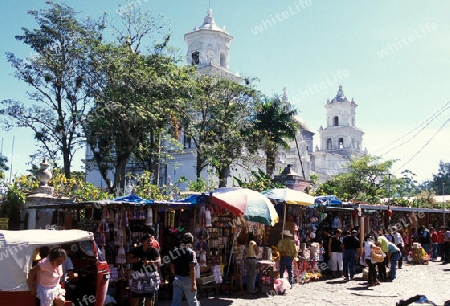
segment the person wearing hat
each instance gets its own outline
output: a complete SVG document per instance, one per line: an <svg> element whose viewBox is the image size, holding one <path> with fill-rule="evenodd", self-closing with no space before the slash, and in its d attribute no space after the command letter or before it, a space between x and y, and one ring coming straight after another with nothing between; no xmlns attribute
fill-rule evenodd
<svg viewBox="0 0 450 306"><path fill-rule="evenodd" d="M291 285L291 289L294 284L293 271L293 260L297 255L298 251L293 240L293 234L288 230L283 230L281 234L283 238L279 241L277 247L280 254L280 271L279 271L281 278L283 275L285 270L288 272L289 282Z"/></svg>
<svg viewBox="0 0 450 306"><path fill-rule="evenodd" d="M360 240L356 237L357 231L353 229L352 231L347 233L343 240L343 267L344 279L348 281L349 280L353 280L355 273L355 265L356 259L359 254L360 250Z"/></svg>

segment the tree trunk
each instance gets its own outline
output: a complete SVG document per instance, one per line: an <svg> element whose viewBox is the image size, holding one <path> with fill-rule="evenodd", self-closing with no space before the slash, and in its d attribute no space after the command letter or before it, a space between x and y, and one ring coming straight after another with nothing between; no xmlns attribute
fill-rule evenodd
<svg viewBox="0 0 450 306"><path fill-rule="evenodd" d="M266 156L266 174L270 177L272 177L274 172L275 166L275 161L277 150L277 148L268 144L270 145L267 145L265 150Z"/></svg>
<svg viewBox="0 0 450 306"><path fill-rule="evenodd" d="M227 166L218 170L219 172L219 187L226 187L227 183L227 180L230 175L230 170L229 166Z"/></svg>
<svg viewBox="0 0 450 306"><path fill-rule="evenodd" d="M202 167L203 169L202 164L202 160L200 155L197 151L196 158L196 176L197 180L200 179L201 175Z"/></svg>
<svg viewBox="0 0 450 306"><path fill-rule="evenodd" d="M306 180L306 179L305 175L302 161L300 152L299 147L299 145L296 137L294 137L295 142L296 146L299 159L299 160L301 167L302 175L304 180Z"/></svg>

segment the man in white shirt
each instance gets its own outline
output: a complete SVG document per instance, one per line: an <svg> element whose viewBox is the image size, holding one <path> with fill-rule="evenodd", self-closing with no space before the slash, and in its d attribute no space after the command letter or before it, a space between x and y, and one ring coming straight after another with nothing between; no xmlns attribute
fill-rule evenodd
<svg viewBox="0 0 450 306"><path fill-rule="evenodd" d="M392 230L393 243L400 249L400 258L398 261L398 269L402 269L402 262L403 254L404 242L402 237L400 233L398 231L397 233L397 228L394 226L391 228Z"/></svg>

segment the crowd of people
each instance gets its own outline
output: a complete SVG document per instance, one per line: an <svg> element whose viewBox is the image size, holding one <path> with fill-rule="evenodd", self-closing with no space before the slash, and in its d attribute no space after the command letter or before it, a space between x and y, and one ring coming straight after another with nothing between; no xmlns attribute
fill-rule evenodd
<svg viewBox="0 0 450 306"><path fill-rule="evenodd" d="M355 276L357 263L368 267L367 278L367 287L375 286L383 282L396 280L397 269L402 269L403 261L408 255L414 243L419 243L431 260L440 260L444 263L450 263L450 229L441 226L438 232L435 228L422 226L417 231L412 229L410 233L400 231L393 225L384 233L380 231L366 235L361 244L357 229L348 229L344 231L338 228L332 235L325 229L320 237L315 237L314 242L319 242L319 263L325 263L326 269L321 271L323 275L328 275L332 277L341 277L346 281L352 281ZM31 293L37 297L41 306L58 305L64 305L64 281L74 277L72 263L64 247L41 247L39 259L29 273L28 283ZM130 305L137 305L144 299L147 306L153 306L160 280L158 267L161 263L159 245L154 236L146 233L141 239L141 244L133 249L128 256L128 261L131 265L130 284L131 301ZM173 253L179 255L172 258L171 271L174 276L172 306L179 306L184 295L189 305L198 305L196 278L196 268L197 264L196 255L192 248L192 244L194 239L192 233L186 232L181 237L180 246L175 249ZM291 288L294 284L293 262L298 255L298 250L293 239L293 234L288 230L284 230L277 246L280 253L280 276L286 271ZM249 232L245 249L248 293L256 293L256 260L259 250L253 234Z"/></svg>
<svg viewBox="0 0 450 306"><path fill-rule="evenodd" d="M403 261L411 255L413 246L415 243L423 249L426 255L426 260L432 260L437 261L439 257L443 263L450 263L450 230L441 225L438 232L433 226L427 227L423 225L417 231L412 228L410 232L399 229L394 226L390 227L386 232L378 231L366 235L362 243L358 240L359 234L356 229L347 229L345 232L338 228L332 234L327 230L323 230L322 235L318 239L324 247L323 260L327 265L327 269L321 273L333 277L341 277L347 281L352 280L355 275L355 263L359 263L362 267L366 266L368 271L367 276L369 287L378 285L382 282L391 281L395 280L397 276L397 270L402 269Z"/></svg>

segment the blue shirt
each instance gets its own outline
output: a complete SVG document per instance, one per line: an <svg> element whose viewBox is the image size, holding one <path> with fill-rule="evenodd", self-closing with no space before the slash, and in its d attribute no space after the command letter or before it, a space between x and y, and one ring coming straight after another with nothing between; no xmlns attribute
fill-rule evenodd
<svg viewBox="0 0 450 306"><path fill-rule="evenodd" d="M60 280L62 282L66 281L65 280L66 275L68 272L69 271L74 269L73 264L69 256L66 256L66 258L62 265L63 273L63 275Z"/></svg>
<svg viewBox="0 0 450 306"><path fill-rule="evenodd" d="M388 243L388 250L390 253L394 253L399 251L399 250L394 244L390 243Z"/></svg>

